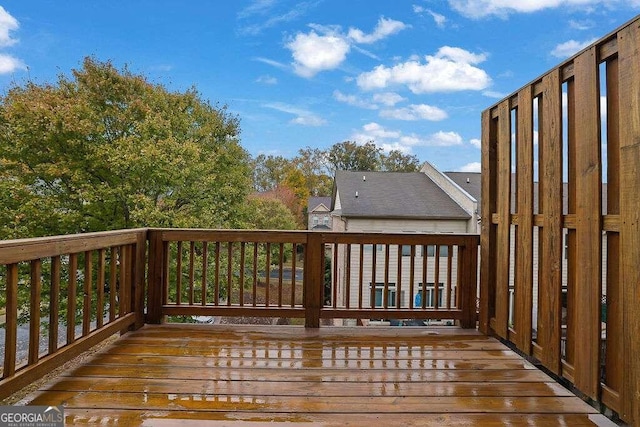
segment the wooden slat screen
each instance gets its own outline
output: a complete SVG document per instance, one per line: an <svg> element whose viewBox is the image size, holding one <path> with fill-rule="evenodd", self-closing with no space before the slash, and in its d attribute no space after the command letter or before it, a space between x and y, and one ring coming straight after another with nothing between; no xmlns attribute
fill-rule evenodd
<svg viewBox="0 0 640 427"><path fill-rule="evenodd" d="M640 18L636 18L484 112L482 116L482 237L480 329L511 341L519 350L536 358L551 371L566 378L578 389L593 400L603 402L629 423L640 423L640 312L637 308L640 300L640 199L637 195L640 187ZM535 166L532 125L538 129L538 149L539 168ZM512 117L515 121L515 165L512 159ZM514 292L514 314L510 312L509 292ZM607 111L601 111L601 101L605 98ZM512 262L516 273L508 271Z"/></svg>

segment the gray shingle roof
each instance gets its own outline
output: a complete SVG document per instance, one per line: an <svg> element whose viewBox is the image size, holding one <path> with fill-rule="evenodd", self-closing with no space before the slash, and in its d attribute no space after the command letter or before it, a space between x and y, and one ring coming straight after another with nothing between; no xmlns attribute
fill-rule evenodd
<svg viewBox="0 0 640 427"><path fill-rule="evenodd" d="M443 172L447 176L470 195L475 198L478 204L479 209L481 205L481 174L474 172Z"/></svg>
<svg viewBox="0 0 640 427"><path fill-rule="evenodd" d="M331 197L309 197L308 202L308 212L311 212L317 208L320 204L324 204L325 207L330 210L331 208L331 201L332 201Z"/></svg>
<svg viewBox="0 0 640 427"><path fill-rule="evenodd" d="M465 211L443 191L429 178L424 173L416 172L409 173L397 172L363 172L337 171L335 179L336 189L340 198L342 216L349 217L407 218L420 219L469 219L470 215Z"/></svg>

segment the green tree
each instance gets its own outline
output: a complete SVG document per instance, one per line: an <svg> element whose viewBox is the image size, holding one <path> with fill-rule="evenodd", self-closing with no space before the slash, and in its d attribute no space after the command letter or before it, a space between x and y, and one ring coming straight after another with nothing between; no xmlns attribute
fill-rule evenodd
<svg viewBox="0 0 640 427"><path fill-rule="evenodd" d="M368 142L363 145L359 145L355 142L351 141L345 141L343 142L334 144L327 152L327 160L334 175L336 170L365 171L372 171L380 169L380 157L382 153L382 148L377 147L373 142Z"/></svg>
<svg viewBox="0 0 640 427"><path fill-rule="evenodd" d="M392 150L387 154L383 154L381 157L381 170L385 171L400 172L414 172L420 170L420 163L418 158L414 155L405 154L398 150Z"/></svg>
<svg viewBox="0 0 640 427"><path fill-rule="evenodd" d="M13 198L13 202L0 206L3 223L0 238L94 231L141 226L187 227L233 227L239 225L235 213L250 192L249 156L238 142L239 121L222 107L214 106L202 99L194 88L182 93L169 91L163 86L151 83L143 76L134 74L126 68L118 70L111 63L85 58L81 68L72 71L70 78L61 74L55 84L37 84L30 82L23 86L13 86L0 100L0 174L4 196Z"/></svg>

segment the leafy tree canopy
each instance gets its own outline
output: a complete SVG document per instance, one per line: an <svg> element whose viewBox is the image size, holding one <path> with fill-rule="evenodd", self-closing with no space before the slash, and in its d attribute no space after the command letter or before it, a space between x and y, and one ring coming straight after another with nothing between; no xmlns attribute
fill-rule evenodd
<svg viewBox="0 0 640 427"><path fill-rule="evenodd" d="M73 71L70 77L61 75L55 84L37 84L30 82L23 86L14 85L0 101L0 238L10 238L147 226L180 227L237 227L240 220L235 213L251 191L250 158L238 141L239 121L222 107L214 106L203 100L194 88L182 93L172 92L126 69L118 70L111 63L85 58L81 68Z"/></svg>

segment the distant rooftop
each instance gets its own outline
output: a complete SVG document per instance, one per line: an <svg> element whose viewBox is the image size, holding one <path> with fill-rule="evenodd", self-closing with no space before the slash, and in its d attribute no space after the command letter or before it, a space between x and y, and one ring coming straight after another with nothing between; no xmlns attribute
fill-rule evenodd
<svg viewBox="0 0 640 427"><path fill-rule="evenodd" d="M469 215L437 185L425 173L415 172L366 172L336 171L336 188L339 194L341 206L341 215L347 217L370 217L428 219L470 219Z"/></svg>

